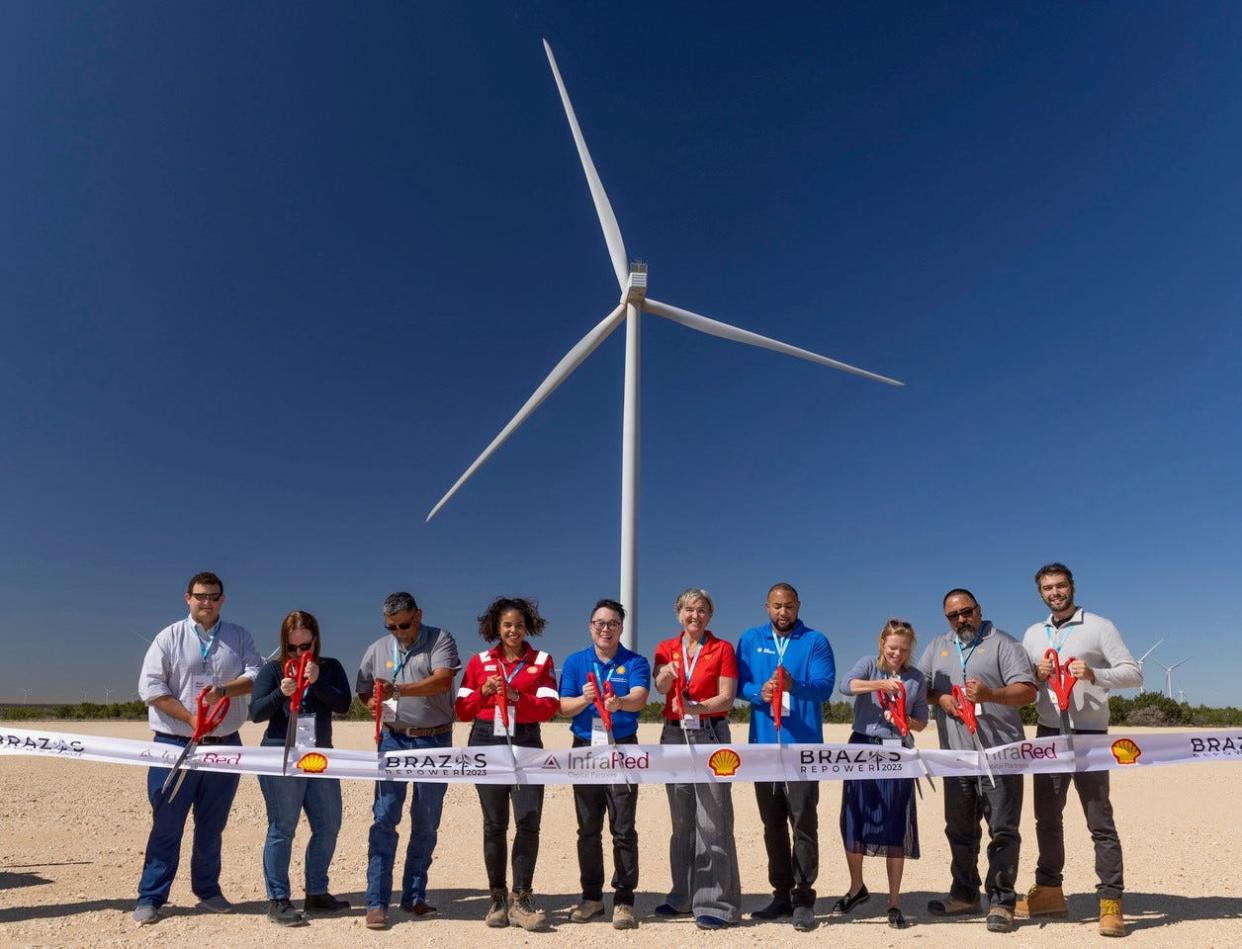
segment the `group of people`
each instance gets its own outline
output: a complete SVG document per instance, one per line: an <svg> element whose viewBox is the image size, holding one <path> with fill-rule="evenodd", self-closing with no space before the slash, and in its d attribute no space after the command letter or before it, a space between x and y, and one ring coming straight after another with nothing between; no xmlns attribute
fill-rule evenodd
<svg viewBox="0 0 1242 949"><path fill-rule="evenodd" d="M284 745L295 709L298 745L332 748L332 715L346 712L356 694L383 722L380 753L449 746L454 721L470 722L470 746L542 747L541 726L559 713L569 719L574 746L636 744L639 718L653 688L665 698L660 744L715 745L731 743L729 712L737 701L749 706L749 743L820 744L824 705L837 685L834 655L826 635L803 624L795 587L779 582L767 591L767 622L743 633L736 647L709 630L715 604L706 590L691 588L674 603L680 632L657 645L651 663L622 644L626 610L617 600L600 599L588 618L589 645L567 657L558 680L551 655L530 644L546 627L534 601L498 597L478 620L484 648L462 665L455 638L427 623L410 593L393 593L382 605L385 633L366 649L352 692L342 663L321 654L322 634L314 615L294 610L281 624L279 653L265 663L246 629L219 619L225 588L215 573L191 577L185 597L190 615L159 632L145 657L139 686L157 742L184 747L193 736L195 703L249 695L249 719L268 723L262 744ZM876 653L859 658L841 682L840 692L855 699L851 744L910 744L936 708L940 747L973 750L1023 740L1020 706L1036 701L1040 736L1060 733L1062 718L1048 679L1055 668L1047 653L1064 654L1078 683L1068 713L1075 734L1108 730L1108 690L1141 686L1141 670L1111 622L1076 605L1071 570L1056 562L1037 571L1035 584L1050 612L1018 641L989 622L971 591L956 587L943 598L948 631L932 640L915 664L916 635L911 623L892 618L880 631ZM1034 884L1023 899L1017 896L1023 776L945 779L943 796L952 881L947 895L927 905L935 916L986 914L987 930L1008 933L1017 917L1066 916L1062 814L1071 782L1078 792L1095 847L1101 934L1124 935L1122 857L1109 799L1108 771L1033 776L1038 858ZM265 775L259 778L270 822L262 858L270 921L288 927L351 908L330 893L329 870L341 823L341 791L337 779ZM672 882L656 916L691 917L701 930L724 929L741 921L741 885L735 841L732 787L725 782L666 783L672 828L667 859ZM221 837L239 781L238 775L189 770L178 794L163 793L168 767L151 767L147 780L153 816L134 917L140 925L158 922L175 876L186 817L195 814L190 883L201 910L224 913L233 909L219 886ZM399 910L416 919L436 915L427 890L446 786L445 782L376 781L367 863L366 926L385 930L394 894L393 870L407 795L411 818L399 898ZM489 892L486 925L546 931L550 920L533 895L545 788L524 784L477 784ZM862 877L864 856L886 857L889 926L906 928L900 891L905 859L920 857L914 779L847 780L841 793L840 828L851 885L831 910L844 916L871 897ZM815 929L819 785L817 781L754 782L773 898L750 915L757 920L788 919L800 932ZM604 916L603 824L606 816L613 845L612 926L632 930L639 873L636 783L574 785L581 898L567 918L583 924ZM303 909L293 904L288 872L293 840L302 811L309 822ZM236 702L201 744L237 745L246 703ZM983 820L990 835L985 879L978 870ZM302 679L285 672L309 652Z"/></svg>

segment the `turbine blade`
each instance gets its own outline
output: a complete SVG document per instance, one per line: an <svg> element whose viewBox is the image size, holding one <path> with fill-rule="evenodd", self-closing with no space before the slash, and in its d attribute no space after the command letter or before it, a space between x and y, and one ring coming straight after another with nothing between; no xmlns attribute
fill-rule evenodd
<svg viewBox="0 0 1242 949"><path fill-rule="evenodd" d="M629 269L629 263L619 226L600 178L597 172L580 128L568 94L549 43L544 39L543 44L562 102L577 149L620 288L625 290Z"/></svg>
<svg viewBox="0 0 1242 949"><path fill-rule="evenodd" d="M624 304L620 304L573 347L557 364L517 413L426 516L426 521L430 521L458 490L504 442L543 402L624 320L626 310Z"/></svg>
<svg viewBox="0 0 1242 949"><path fill-rule="evenodd" d="M647 297L642 305L645 311L708 334L803 359L893 386L904 386L902 382L745 330L703 316Z"/></svg>

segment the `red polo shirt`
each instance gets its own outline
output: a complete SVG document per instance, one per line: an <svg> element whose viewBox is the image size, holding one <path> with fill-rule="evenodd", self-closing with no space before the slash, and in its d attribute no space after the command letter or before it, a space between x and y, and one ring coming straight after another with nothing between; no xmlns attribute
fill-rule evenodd
<svg viewBox="0 0 1242 949"><path fill-rule="evenodd" d="M719 678L738 679L738 672L734 648L731 643L716 637L709 629L702 639L692 675L685 693L690 701L701 702L714 698L719 692ZM654 656L654 665L658 667L678 660L682 668L680 673L683 677L688 664L683 655L684 631L674 638L663 641L657 646ZM665 698L663 717L667 720L678 721L670 710L672 689ZM704 718L719 719L727 716L727 711L704 716Z"/></svg>

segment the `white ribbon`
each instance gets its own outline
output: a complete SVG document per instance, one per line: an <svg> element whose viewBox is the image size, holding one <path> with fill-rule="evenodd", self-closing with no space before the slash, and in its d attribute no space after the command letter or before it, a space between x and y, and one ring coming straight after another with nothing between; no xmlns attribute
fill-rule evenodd
<svg viewBox="0 0 1242 949"><path fill-rule="evenodd" d="M720 745L625 745L556 750L513 747L517 768L507 746L445 747L378 753L345 749L297 749L290 761L291 774L351 779L506 784L614 784L628 778L630 782L651 784L938 777L971 777L983 774L976 751L929 749L843 744L742 744ZM1138 734L1075 735L1075 752L1071 754L1062 735L1033 739L988 749L988 759L995 775L1108 770L1134 770L1153 766L1226 761L1242 762L1242 729ZM0 755L27 755L142 766L171 767L182 749L176 744L0 727ZM186 763L192 769L231 773L280 775L284 756L283 747L200 745Z"/></svg>

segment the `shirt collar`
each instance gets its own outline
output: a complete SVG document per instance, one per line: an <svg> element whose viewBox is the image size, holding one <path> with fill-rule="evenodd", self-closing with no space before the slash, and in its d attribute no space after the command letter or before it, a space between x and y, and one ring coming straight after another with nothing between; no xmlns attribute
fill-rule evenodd
<svg viewBox="0 0 1242 949"><path fill-rule="evenodd" d="M187 616L187 620L192 630L198 638L204 641L209 641L220 631L222 624L222 620L218 619L216 623L211 628L204 630L198 623L193 620L192 616Z"/></svg>
<svg viewBox="0 0 1242 949"><path fill-rule="evenodd" d="M498 642L489 652L492 658L501 663L506 661L503 654L503 645ZM524 644L524 652L518 657L517 662L525 663L529 661L529 657L536 652L527 640Z"/></svg>
<svg viewBox="0 0 1242 949"><path fill-rule="evenodd" d="M1084 619L1084 608L1078 607L1072 615L1059 627L1057 626L1051 613L1047 616L1046 625L1056 628L1063 628L1070 625L1078 625L1083 623Z"/></svg>
<svg viewBox="0 0 1242 949"><path fill-rule="evenodd" d="M797 637L806 628L800 619L798 619L788 633L781 638L790 639ZM768 623L768 632L775 638L777 634L771 622Z"/></svg>

